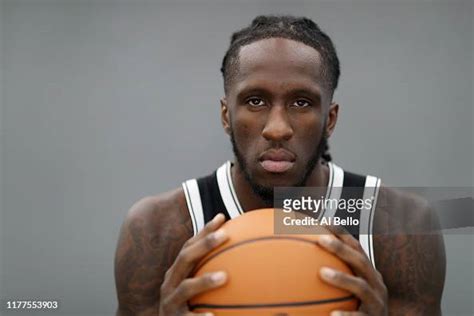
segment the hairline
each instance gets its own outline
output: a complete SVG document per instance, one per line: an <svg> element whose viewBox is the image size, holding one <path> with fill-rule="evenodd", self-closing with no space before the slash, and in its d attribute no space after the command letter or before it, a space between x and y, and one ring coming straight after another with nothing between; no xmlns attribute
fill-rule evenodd
<svg viewBox="0 0 474 316"><path fill-rule="evenodd" d="M284 39L299 43L311 48L318 53L318 61L320 64L320 76L322 79L322 83L321 87L327 91L329 96L329 100L332 100L335 90L332 86L331 80L327 78L325 72L327 72L330 67L329 62L318 49L300 40L290 37L292 36L279 35L274 36L269 36L258 38L253 39L246 43L237 46L236 49L235 56L231 56L231 59L223 66L229 69L233 68L234 72L231 71L227 72L227 81L224 77L224 91L227 96L229 90L229 86L232 84L236 77L240 68L240 54L242 48L260 41L269 39L278 38ZM232 78L234 80L229 80Z"/></svg>

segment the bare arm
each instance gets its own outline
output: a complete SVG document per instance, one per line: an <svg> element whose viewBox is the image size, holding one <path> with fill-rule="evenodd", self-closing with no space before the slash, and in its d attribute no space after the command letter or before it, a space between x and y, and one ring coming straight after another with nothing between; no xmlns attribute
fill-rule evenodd
<svg viewBox="0 0 474 316"><path fill-rule="evenodd" d="M393 268L388 274L386 279L390 281L388 286L389 290L389 308L390 314L397 315L441 315L441 301L444 284L445 274L445 263L444 248L442 238L438 235L417 235L400 236L395 238L394 243L395 247L394 251L400 254L387 259L393 263Z"/></svg>
<svg viewBox="0 0 474 316"><path fill-rule="evenodd" d="M389 315L441 315L441 301L444 284L446 263L443 238L439 230L439 224L435 215L424 201L412 197L408 197L399 192L386 194L382 200L387 212L384 220L379 219L378 231L374 240L376 250L376 264L383 277L388 290L389 298Z"/></svg>
<svg viewBox="0 0 474 316"><path fill-rule="evenodd" d="M115 275L117 295L119 304L116 315L157 315L160 297L160 286L164 279L165 272L171 266L185 241L192 236L192 226L189 217L186 212L184 196L178 190L159 197L148 197L139 201L130 209L122 226L115 256Z"/></svg>

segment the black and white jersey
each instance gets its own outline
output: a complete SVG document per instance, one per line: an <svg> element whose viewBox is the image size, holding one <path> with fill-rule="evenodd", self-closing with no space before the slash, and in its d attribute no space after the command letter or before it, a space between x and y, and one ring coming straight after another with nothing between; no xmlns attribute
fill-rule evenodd
<svg viewBox="0 0 474 316"><path fill-rule="evenodd" d="M231 162L227 161L212 174L201 178L188 180L182 183L185 194L189 213L192 221L194 236L203 228L206 223L219 213L223 213L227 219L232 219L244 213L236 194L231 177ZM326 198L331 200L368 199L372 198L373 202L370 206L364 206L349 215L358 220L358 224L347 229L360 243L371 262L375 266L373 246L373 222L378 192L382 180L373 176L363 176L345 171L334 163L329 162L329 179L326 194ZM320 217L330 218L335 217L344 218L348 216L348 212L335 206L323 209Z"/></svg>

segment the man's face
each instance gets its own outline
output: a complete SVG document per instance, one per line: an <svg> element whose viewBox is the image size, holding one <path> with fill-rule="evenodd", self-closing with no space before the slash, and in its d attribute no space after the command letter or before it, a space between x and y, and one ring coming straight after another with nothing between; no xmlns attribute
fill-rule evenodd
<svg viewBox="0 0 474 316"><path fill-rule="evenodd" d="M222 117L224 126L231 137L234 152L247 179L256 193L265 199L271 199L273 187L280 186L299 186L305 184L320 156L328 134L327 120L330 100L330 96L324 87L321 75L320 56L315 49L299 42L281 38L271 38L258 41L242 47L239 54L239 67L237 75L229 87L226 98L222 100ZM335 118L331 118L331 127L335 122Z"/></svg>

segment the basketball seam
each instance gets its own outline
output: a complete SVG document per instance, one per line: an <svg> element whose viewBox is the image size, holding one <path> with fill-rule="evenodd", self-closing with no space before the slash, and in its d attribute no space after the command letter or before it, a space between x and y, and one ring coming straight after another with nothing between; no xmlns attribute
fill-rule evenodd
<svg viewBox="0 0 474 316"><path fill-rule="evenodd" d="M274 303L250 304L207 304L205 303L190 305L190 309L203 308L228 309L238 309L259 308L284 307L297 306L318 305L327 304L355 299L354 294L349 296L322 300L310 301L296 302Z"/></svg>
<svg viewBox="0 0 474 316"><path fill-rule="evenodd" d="M219 255L220 255L225 252L242 245L244 244L251 243L259 241L276 239L285 240L299 241L300 242L310 243L317 246L317 242L315 241L308 240L303 238L294 237L280 236L268 236L266 237L261 237L242 241L222 249L219 251L210 256L201 262L194 270L193 275L204 265Z"/></svg>

